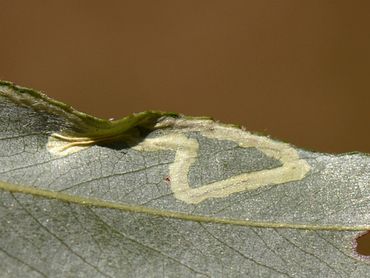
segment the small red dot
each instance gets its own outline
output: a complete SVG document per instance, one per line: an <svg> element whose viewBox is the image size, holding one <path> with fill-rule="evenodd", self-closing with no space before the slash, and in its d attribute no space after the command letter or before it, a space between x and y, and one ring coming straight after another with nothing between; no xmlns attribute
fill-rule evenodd
<svg viewBox="0 0 370 278"><path fill-rule="evenodd" d="M170 176L166 176L164 179L167 184L170 184L171 181Z"/></svg>

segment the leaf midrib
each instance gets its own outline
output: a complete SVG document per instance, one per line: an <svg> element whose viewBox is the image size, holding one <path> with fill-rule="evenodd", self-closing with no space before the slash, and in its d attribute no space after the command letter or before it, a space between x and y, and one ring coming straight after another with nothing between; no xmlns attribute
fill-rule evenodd
<svg viewBox="0 0 370 278"><path fill-rule="evenodd" d="M171 218L187 221L191 221L195 222L221 224L252 227L263 228L270 228L293 229L317 231L319 230L324 231L365 231L370 230L370 225L359 225L355 226L335 225L311 224L298 224L290 223L257 221L251 220L246 220L230 218L213 217L202 215L196 215L180 212L151 208L134 204L122 203L118 203L95 198L90 198L79 196L37 188L30 186L12 184L4 181L0 181L0 189L8 192L19 193L40 197L57 200L65 202L88 206L111 209L115 209L127 212L145 214L158 217Z"/></svg>

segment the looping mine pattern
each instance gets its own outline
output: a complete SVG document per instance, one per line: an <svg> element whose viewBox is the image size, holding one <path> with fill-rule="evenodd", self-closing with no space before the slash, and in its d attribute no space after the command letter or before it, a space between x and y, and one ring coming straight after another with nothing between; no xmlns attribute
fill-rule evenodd
<svg viewBox="0 0 370 278"><path fill-rule="evenodd" d="M155 138L146 138L141 142L132 148L139 151L151 151L170 150L175 151L175 160L169 167L169 174L171 178L170 186L176 199L183 201L189 204L196 204L201 202L210 198L222 198L238 192L253 190L266 185L275 185L303 179L310 170L310 166L304 159L300 159L296 150L288 144L271 140L269 138L255 135L237 128L219 124L209 120L193 120L167 118L157 124L155 128L159 129L163 128L163 135ZM208 138L220 140L227 140L235 142L241 147L245 148L253 147L261 151L268 156L281 162L282 166L274 168L240 174L223 180L203 185L199 187L193 188L189 185L188 176L191 167L197 158L199 146L198 141L188 137L184 134L191 131L196 131L201 135ZM99 141L90 138L78 137L68 137L58 134L53 134L49 139L47 147L50 152L56 155L67 155L89 147L104 139L100 137ZM123 136L115 136L120 139Z"/></svg>
<svg viewBox="0 0 370 278"><path fill-rule="evenodd" d="M202 130L198 130L202 136L213 139L234 141L242 148L254 147L261 151L269 157L276 159L282 162L282 166L273 169L269 169L245 173L238 175L219 181L203 185L199 187L195 188L190 187L188 180L188 174L191 166L195 161L197 157L199 146L197 140L191 138L187 138L182 131L169 133L159 137L146 139L135 147L136 150L147 151L172 150L176 152L174 161L169 167L169 174L171 177L171 181L170 185L175 197L180 200L190 204L196 204L201 202L210 198L222 198L234 193L250 190L254 190L260 187L268 185L276 185L284 183L303 179L310 169L309 164L304 160L299 158L297 151L286 143L277 142L265 137L258 136L242 130L225 126L216 126L211 129Z"/></svg>

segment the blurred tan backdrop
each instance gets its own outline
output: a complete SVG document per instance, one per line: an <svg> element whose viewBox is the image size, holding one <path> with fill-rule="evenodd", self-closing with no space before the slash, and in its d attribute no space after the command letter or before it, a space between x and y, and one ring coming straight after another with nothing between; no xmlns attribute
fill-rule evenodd
<svg viewBox="0 0 370 278"><path fill-rule="evenodd" d="M293 0L275 1L201 1L39 1L0 1L0 78L38 89L83 111L101 117L121 117L129 113L152 109L181 112L190 115L208 115L225 122L243 124L249 130L263 132L305 148L328 152L370 151L370 27L370 1L297 1Z"/></svg>
<svg viewBox="0 0 370 278"><path fill-rule="evenodd" d="M0 78L45 91L49 95L74 106L80 110L101 117L121 117L129 113L152 109L181 112L190 115L208 115L225 122L243 124L250 130L263 132L305 148L326 152L370 151L370 1L297 1L293 0L269 1L189 1L39 1L0 1ZM366 240L368 247L361 246L369 251L370 240Z"/></svg>

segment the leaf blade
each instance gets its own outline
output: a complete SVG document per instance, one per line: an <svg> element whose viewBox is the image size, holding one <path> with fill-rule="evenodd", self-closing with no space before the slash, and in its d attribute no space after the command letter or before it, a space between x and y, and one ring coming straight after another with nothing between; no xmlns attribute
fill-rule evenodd
<svg viewBox="0 0 370 278"><path fill-rule="evenodd" d="M1 235L0 253L4 258L0 265L11 277L33 269L32 276L55 276L63 270L63 275L126 276L143 277L150 273L154 276L238 276L243 275L264 276L291 276L298 272L300 277L316 275L360 277L369 271L369 264L353 254L352 241L358 232L369 229L369 156L362 154L327 155L300 150L287 144L249 133L233 126L220 124L205 118L192 118L169 114L145 114L153 121L148 125L140 120L129 121L130 128L108 128L106 133L92 133L64 114L15 102L4 93L4 86L10 86L12 90L24 90L4 82L0 86L0 150ZM78 136L67 130L78 131L85 137L94 138L98 135L121 134L113 140L94 142L87 147L58 157L48 149L48 141L54 133ZM172 166L192 159L191 155L195 156L185 172L187 188L179 188L188 195L210 186L201 194L209 194L198 203L187 202L176 196L176 182L185 180L184 175L175 176L181 169ZM214 190L214 185L233 178L236 183L252 183L253 172L258 174L257 187L229 192L225 194L234 184L224 182L219 192ZM292 179L286 179L294 170L283 165L299 166L300 160L310 166L309 170ZM39 252L41 259L33 261L32 252ZM274 171L278 172L279 182L274 185ZM182 151L185 156L176 163L177 154ZM36 103L41 95L32 93L35 98L31 103ZM48 250L46 242L59 247ZM267 177L268 184L261 184L262 176ZM89 120L83 125L92 126L89 121L96 121L88 115ZM85 116L77 113L71 113L83 120Z"/></svg>

